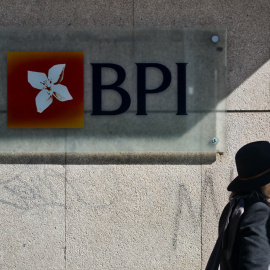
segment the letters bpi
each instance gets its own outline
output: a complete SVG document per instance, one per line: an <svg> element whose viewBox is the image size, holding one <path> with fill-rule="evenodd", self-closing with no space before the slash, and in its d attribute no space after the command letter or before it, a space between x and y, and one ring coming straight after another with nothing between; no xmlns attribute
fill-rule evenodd
<svg viewBox="0 0 270 270"><path fill-rule="evenodd" d="M91 63L92 67L93 77L93 108L92 115L116 115L121 114L127 111L130 106L131 100L129 93L124 89L119 86L124 82L126 75L124 68L119 65L115 64L107 63ZM167 89L171 82L172 78L170 70L165 66L161 64L157 63L136 63L137 67L137 111L136 115L147 115L146 108L146 95L161 92ZM186 69L187 63L176 63L177 67L177 111L176 115L187 115L186 108ZM106 111L102 110L102 90L107 90L105 89L113 90L119 93L121 97L122 102L119 108L115 110ZM150 67L155 68L160 70L163 76L163 80L161 84L158 88L154 89L146 89L146 69ZM110 68L115 70L117 74L117 80L113 83L109 85L102 85L102 68Z"/></svg>

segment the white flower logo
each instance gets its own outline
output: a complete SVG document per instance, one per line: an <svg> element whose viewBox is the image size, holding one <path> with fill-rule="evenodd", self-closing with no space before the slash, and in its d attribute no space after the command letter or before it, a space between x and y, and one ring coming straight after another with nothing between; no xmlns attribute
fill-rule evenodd
<svg viewBox="0 0 270 270"><path fill-rule="evenodd" d="M64 74L65 64L59 64L55 65L49 69L48 76L44 73L28 71L28 81L31 85L33 87L42 91L36 96L36 100L37 112L41 113L50 106L53 101L53 95L60 101L65 101L73 99L68 90L66 86L59 84L63 79Z"/></svg>

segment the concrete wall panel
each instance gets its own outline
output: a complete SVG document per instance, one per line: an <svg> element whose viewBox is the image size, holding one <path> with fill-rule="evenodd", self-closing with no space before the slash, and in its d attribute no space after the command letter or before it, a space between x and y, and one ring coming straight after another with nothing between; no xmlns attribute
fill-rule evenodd
<svg viewBox="0 0 270 270"><path fill-rule="evenodd" d="M269 60L259 68L236 88L227 98L227 110L270 110L270 60Z"/></svg>
<svg viewBox="0 0 270 270"><path fill-rule="evenodd" d="M67 169L67 269L111 269L172 269L200 269L201 261L201 234L200 197L201 191L200 166L187 166L125 165L111 165L101 166L97 165L81 166L75 166L69 165Z"/></svg>
<svg viewBox="0 0 270 270"><path fill-rule="evenodd" d="M72 27L106 27L132 26L133 15L132 8L132 0L120 0L114 1L108 0L104 1L92 0L82 0L78 1L66 0L60 0L56 1L50 0L42 1L44 0L30 0L32 1L24 0L19 1L13 0L1 0L0 19L0 26L33 27L65 27L63 28Z"/></svg>
<svg viewBox="0 0 270 270"><path fill-rule="evenodd" d="M50 269L55 270L64 269L65 265L64 257L65 249L65 212L64 208L65 202L65 174L63 166L39 165L0 165L0 235L0 269L6 270L17 269Z"/></svg>

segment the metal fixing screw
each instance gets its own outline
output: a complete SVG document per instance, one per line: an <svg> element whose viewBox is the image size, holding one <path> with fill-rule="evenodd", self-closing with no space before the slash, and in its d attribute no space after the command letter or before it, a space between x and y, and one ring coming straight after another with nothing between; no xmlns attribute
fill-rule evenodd
<svg viewBox="0 0 270 270"><path fill-rule="evenodd" d="M219 37L216 35L215 35L211 37L211 40L213 43L217 43L219 41Z"/></svg>
<svg viewBox="0 0 270 270"><path fill-rule="evenodd" d="M217 145L219 143L219 139L217 137L213 137L211 140L211 143L215 145Z"/></svg>

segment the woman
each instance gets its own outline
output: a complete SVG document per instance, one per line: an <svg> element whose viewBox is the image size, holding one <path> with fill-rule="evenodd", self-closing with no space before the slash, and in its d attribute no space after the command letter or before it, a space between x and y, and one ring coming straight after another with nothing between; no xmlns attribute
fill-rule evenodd
<svg viewBox="0 0 270 270"><path fill-rule="evenodd" d="M223 210L219 223L219 237L207 265L206 270L217 269L220 262L220 270L270 270L270 143L265 141L258 141L243 146L237 153L235 157L238 175L228 186L228 190L232 192L230 197L230 201Z"/></svg>

